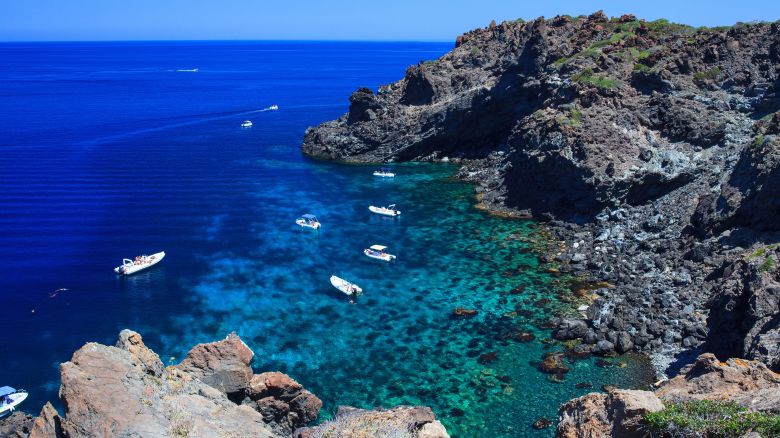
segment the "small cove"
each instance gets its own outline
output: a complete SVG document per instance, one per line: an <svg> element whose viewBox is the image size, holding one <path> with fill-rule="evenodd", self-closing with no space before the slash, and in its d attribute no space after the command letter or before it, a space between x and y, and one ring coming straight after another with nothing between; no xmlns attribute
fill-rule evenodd
<svg viewBox="0 0 780 438"><path fill-rule="evenodd" d="M324 400L323 419L339 405L365 407L419 404L431 406L454 436L552 436L552 429L536 431L529 425L542 415L554 420L559 403L607 385L642 388L653 376L646 359L632 356L610 359L616 366L600 367L593 358L568 363L572 370L557 384L532 366L545 352L562 350L540 326L553 313L563 282L541 265L525 241L537 232L536 222L493 217L476 208L472 185L453 179L455 165L395 164L396 179L375 179L370 166L344 165L308 160L298 150L304 127L344 113L350 91L360 84L374 86L398 78L407 64L445 52L448 44L285 43L162 45L139 48L121 44L79 47L90 56L72 57L69 45L37 46L39 58L17 60L16 77L9 82L24 105L15 105L11 94L1 102L10 145L2 160L5 170L2 195L3 297L20 333L3 344L13 357L3 364L3 375L32 392L27 408L35 413L45 401L56 398L59 363L86 341L113 343L120 328L137 329L166 362L178 362L193 344L218 339L235 330L255 350L255 369L285 371ZM116 279L109 270L123 257L163 249L169 254L162 266L130 278ZM366 293L352 306L327 281L332 273L358 283ZM366 258L361 251L372 244L386 244L398 261L388 264ZM306 212L316 214L324 225L320 232L297 228L293 219ZM370 214L368 205L396 203L403 214L397 219ZM18 127L36 110L53 125ZM248 109L278 102L281 110L247 115ZM474 318L453 318L456 307L478 310ZM200 67L198 72L175 72L174 64ZM518 332L532 333L532 342L516 341ZM240 121L252 117L254 128L240 130ZM51 299L48 293L61 287L68 290ZM587 381L593 389L575 387Z"/></svg>

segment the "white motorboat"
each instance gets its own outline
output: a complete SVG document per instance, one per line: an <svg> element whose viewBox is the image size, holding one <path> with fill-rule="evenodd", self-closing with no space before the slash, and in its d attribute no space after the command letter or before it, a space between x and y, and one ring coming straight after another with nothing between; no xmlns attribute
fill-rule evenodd
<svg viewBox="0 0 780 438"><path fill-rule="evenodd" d="M274 104L272 105L267 109L274 111L278 110L279 109L278 105Z"/></svg>
<svg viewBox="0 0 780 438"><path fill-rule="evenodd" d="M300 218L296 219L296 223L300 226L315 229L319 229L321 226L321 224L315 216L311 214L303 214Z"/></svg>
<svg viewBox="0 0 780 438"><path fill-rule="evenodd" d="M384 261L389 262L397 258L396 256L391 254L386 253L385 251L388 247L381 245L373 245L369 248L364 250L364 254L369 257L372 258Z"/></svg>
<svg viewBox="0 0 780 438"><path fill-rule="evenodd" d="M244 120L246 121L242 122L241 127L245 128L249 128L253 126L253 125L252 121L248 120Z"/></svg>
<svg viewBox="0 0 780 438"><path fill-rule="evenodd" d="M8 386L0 387L0 416L13 411L21 403L28 397L28 393L24 390L18 390Z"/></svg>
<svg viewBox="0 0 780 438"><path fill-rule="evenodd" d="M165 252L163 251L150 255L141 255L132 260L123 258L122 265L115 268L114 270L117 274L124 275L131 275L151 267L162 261L165 256Z"/></svg>
<svg viewBox="0 0 780 438"><path fill-rule="evenodd" d="M331 284L337 289L349 296L354 296L362 294L363 289L354 284L334 275L333 274L330 278Z"/></svg>
<svg viewBox="0 0 780 438"><path fill-rule="evenodd" d="M390 178L395 177L395 173L390 170L392 169L386 168L382 168L373 172L373 175L379 177L388 177Z"/></svg>
<svg viewBox="0 0 780 438"><path fill-rule="evenodd" d="M395 217L400 215L401 211L397 210L395 204L391 204L390 206L384 207L369 206L369 210L374 213L382 215Z"/></svg>

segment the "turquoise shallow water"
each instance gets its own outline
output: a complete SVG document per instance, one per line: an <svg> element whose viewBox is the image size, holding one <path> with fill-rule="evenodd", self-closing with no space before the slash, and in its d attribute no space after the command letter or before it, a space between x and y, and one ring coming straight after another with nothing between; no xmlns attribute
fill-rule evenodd
<svg viewBox="0 0 780 438"><path fill-rule="evenodd" d="M537 432L529 425L541 415L553 419L560 403L589 391L575 384L643 386L651 379L648 363L639 358L618 358L626 367L597 367L593 359L574 362L562 383L553 383L530 363L563 346L546 341L550 332L537 327L555 311L563 286L530 251L525 240L537 233L534 222L494 217L474 208L473 187L450 177L457 167L431 164L396 164L397 179L379 179L371 176L372 167L311 161L299 153L304 128L346 112L349 92L360 85L375 87L401 76L405 65L441 55L450 45L394 43L130 43L124 44L0 45L0 76L8 92L0 95L0 127L6 139L0 161L0 276L7 323L19 328L16 336L3 338L2 382L32 391L26 408L33 412L56 397L59 380L57 366L86 341L113 343L122 327L136 329L165 361L179 361L190 346L238 332L256 352L255 369L286 371L324 400L323 420L341 404L365 407L417 404L430 405L455 436L552 436L552 428ZM161 266L129 278L116 278L110 270L124 257L161 249L169 254ZM366 293L353 306L327 282L333 273L358 283ZM399 259L389 264L364 257L362 250L372 244L385 244ZM368 205L396 203L404 214L395 220L370 214ZM316 213L324 225L319 233L295 226L294 219L305 212ZM477 309L474 319L452 319L456 306ZM534 333L535 341L524 343L512 339L519 330ZM252 130L238 127L245 118L255 121ZM280 105L280 111L256 111L273 103ZM495 360L479 360L485 353L495 353ZM199 67L198 73L175 71Z"/></svg>

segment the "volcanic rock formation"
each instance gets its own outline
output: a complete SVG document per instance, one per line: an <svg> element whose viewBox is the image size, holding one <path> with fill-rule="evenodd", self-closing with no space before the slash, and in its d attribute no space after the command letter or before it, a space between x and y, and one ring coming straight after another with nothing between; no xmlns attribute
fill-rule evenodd
<svg viewBox="0 0 780 438"><path fill-rule="evenodd" d="M635 350L658 354L665 360L682 350L699 348L726 357L754 357L777 369L780 365L777 269L778 254L774 250L780 226L780 23L750 23L721 28L694 28L662 20L647 22L628 15L611 19L600 12L587 16L508 22L469 32L457 38L454 49L440 58L409 67L401 81L379 87L376 93L363 87L352 95L349 114L306 131L302 149L313 157L340 161L384 162L416 160L461 162L459 177L475 182L480 204L496 212L528 215L545 220L564 248L547 257L568 264L577 275L611 284L592 295L585 325L565 320L557 338L581 337L597 354Z"/></svg>

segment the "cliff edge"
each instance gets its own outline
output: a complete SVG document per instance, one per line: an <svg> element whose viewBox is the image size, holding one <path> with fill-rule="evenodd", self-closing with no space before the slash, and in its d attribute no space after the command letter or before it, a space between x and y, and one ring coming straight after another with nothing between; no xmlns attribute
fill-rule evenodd
<svg viewBox="0 0 780 438"><path fill-rule="evenodd" d="M750 23L721 28L694 28L661 20L647 22L628 15L612 19L599 12L586 16L505 22L469 32L457 38L454 49L440 58L408 67L403 79L374 91L362 88L351 95L349 113L306 131L302 148L307 155L324 159L358 162L385 162L419 160L461 162L460 178L476 182L479 203L494 211L527 215L547 221L562 249L546 256L566 264L579 276L612 284L580 298L589 306L583 330L567 331L567 327L583 327L577 322L557 320L559 339L582 338L590 352L605 354L635 350L657 355L662 369L682 350L715 351L720 357L752 357L780 370L780 294L775 243L780 241L780 40L780 23Z"/></svg>

